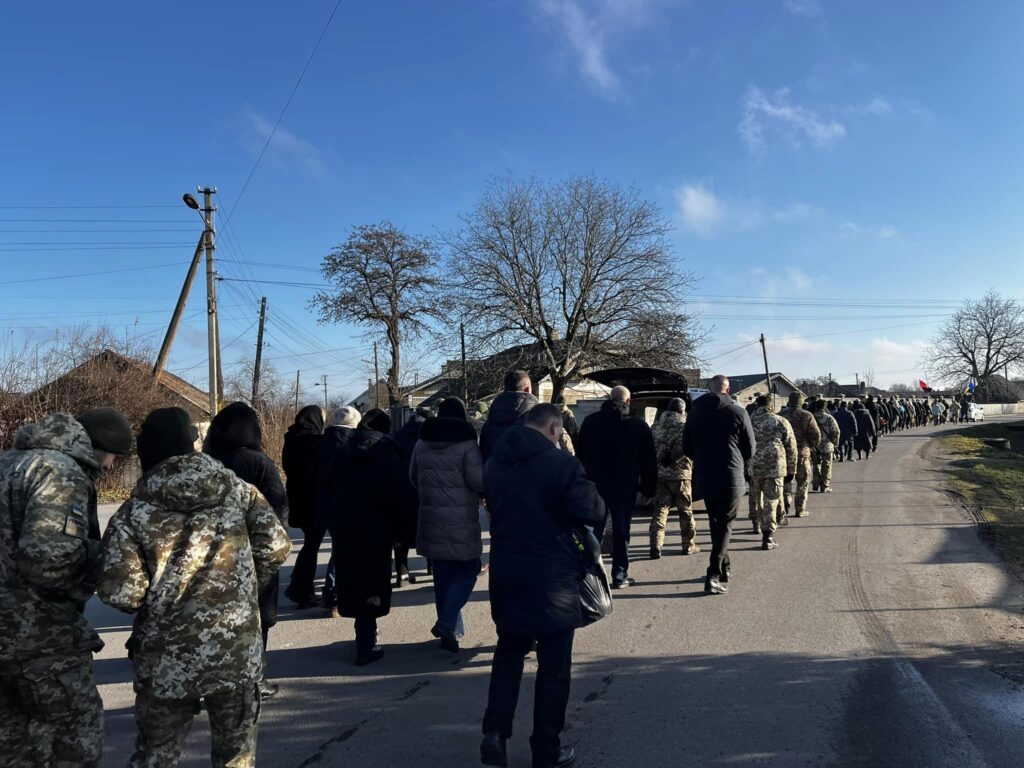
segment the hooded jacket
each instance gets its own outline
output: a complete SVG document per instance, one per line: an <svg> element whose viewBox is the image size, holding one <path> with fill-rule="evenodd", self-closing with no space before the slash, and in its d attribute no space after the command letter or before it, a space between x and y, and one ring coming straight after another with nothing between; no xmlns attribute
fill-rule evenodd
<svg viewBox="0 0 1024 768"><path fill-rule="evenodd" d="M320 445L323 439L324 423L323 415L319 406L308 406L299 411L294 422L285 434L282 455L282 464L286 477L286 488L288 503L288 519L291 526L304 529L314 525L317 484L317 459Z"/></svg>
<svg viewBox="0 0 1024 768"><path fill-rule="evenodd" d="M658 478L664 481L691 480L692 462L684 453L683 436L685 429L685 418L682 414L671 411L665 411L660 416L653 430L657 461Z"/></svg>
<svg viewBox="0 0 1024 768"><path fill-rule="evenodd" d="M611 506L632 508L637 492L647 497L653 497L657 489L658 469L654 438L650 428L644 420L630 415L628 403L609 399L603 403L600 410L586 417L580 429L578 442L575 447L577 457L582 463L588 476L596 485L605 503Z"/></svg>
<svg viewBox="0 0 1024 768"><path fill-rule="evenodd" d="M501 436L511 427L524 425L526 413L538 403L538 399L532 394L524 392L513 392L505 391L498 395L491 405L480 436L480 448L482 457L484 461L488 459Z"/></svg>
<svg viewBox="0 0 1024 768"><path fill-rule="evenodd" d="M193 453L162 461L139 481L130 499L113 516L104 535L105 559L98 592L102 601L122 611L137 614L128 645L137 676L158 697L172 699L194 698L226 691L260 678L262 671L262 643L257 588L270 582L290 551L289 537L262 494L207 454Z"/></svg>
<svg viewBox="0 0 1024 768"><path fill-rule="evenodd" d="M579 607L578 586L583 574L577 553L565 550L560 536L576 525L596 526L605 519L605 507L593 483L586 479L582 467L573 457L558 449L539 432L530 427L510 428L484 467L484 485L491 517L491 538L489 584L492 617L499 631L533 635L567 631L582 625Z"/></svg>
<svg viewBox="0 0 1024 768"><path fill-rule="evenodd" d="M19 428L12 449L0 455L0 661L26 660L52 654L97 651L104 646L98 635L88 625L83 614L84 605L93 593L99 573L101 550L94 483L99 473L90 439L82 425L68 413L53 413L37 422Z"/></svg>
<svg viewBox="0 0 1024 768"><path fill-rule="evenodd" d="M684 437L684 451L693 460L693 500L704 498L726 499L742 497L745 488L744 473L745 463L752 458L756 447L756 441L748 414L727 395L707 392L695 400L688 416Z"/></svg>
<svg viewBox="0 0 1024 768"><path fill-rule="evenodd" d="M876 435L877 432L874 421L870 413L863 404L859 404L853 411L857 424L858 430L854 440L856 450L871 450L872 440Z"/></svg>
<svg viewBox="0 0 1024 768"><path fill-rule="evenodd" d="M751 477L777 478L796 473L796 468L798 452L796 439L789 421L772 413L766 406L756 408L751 421L756 443L754 454L748 467Z"/></svg>
<svg viewBox="0 0 1024 768"><path fill-rule="evenodd" d="M780 411L780 416L787 419L791 425L797 441L798 453L801 459L810 458L811 450L818 447L822 438L822 433L813 414L801 407L788 406Z"/></svg>
<svg viewBox="0 0 1024 768"><path fill-rule="evenodd" d="M857 421L852 411L847 408L841 408L835 412L835 418L840 430L840 443L854 439L858 433Z"/></svg>
<svg viewBox="0 0 1024 768"><path fill-rule="evenodd" d="M425 421L412 456L408 478L418 491L419 517L416 544L417 552L430 560L468 561L480 558L482 551L479 503L483 488L483 464L474 429L467 420L456 418L430 418Z"/></svg>

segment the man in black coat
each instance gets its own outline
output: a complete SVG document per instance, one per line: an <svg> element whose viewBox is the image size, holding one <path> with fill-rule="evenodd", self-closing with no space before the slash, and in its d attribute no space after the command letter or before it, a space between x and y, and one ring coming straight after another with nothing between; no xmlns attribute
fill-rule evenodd
<svg viewBox="0 0 1024 768"><path fill-rule="evenodd" d="M871 417L873 423L874 431L871 437L871 447L868 453L877 451L878 441L880 426L880 413L877 401L869 394L866 399L866 403L865 407Z"/></svg>
<svg viewBox="0 0 1024 768"><path fill-rule="evenodd" d="M858 428L856 419L852 411L848 409L847 403L844 401L839 405L839 409L835 414L835 418L840 428L839 457L840 462L848 460L852 460L852 455L854 440L858 434Z"/></svg>
<svg viewBox="0 0 1024 768"><path fill-rule="evenodd" d="M531 743L534 768L561 768L575 761L574 749L560 745L571 681L571 655L575 629L582 625L578 594L579 560L562 546L563 535L577 525L596 526L606 517L602 500L575 458L558 448L563 429L560 409L550 404L540 404L528 413L525 426L509 428L484 467L484 486L491 515L490 604L498 636L492 667L487 708L483 722L482 763L493 766L507 766L506 743L511 733L525 657L535 640L538 664Z"/></svg>
<svg viewBox="0 0 1024 768"><path fill-rule="evenodd" d="M505 375L504 390L493 402L489 408L486 421L481 431L480 442L481 455L484 461L488 459L501 436L511 427L524 425L526 413L538 403L538 399L532 394L532 383L528 373L522 370L514 370Z"/></svg>
<svg viewBox="0 0 1024 768"><path fill-rule="evenodd" d="M684 431L684 452L693 462L693 498L703 498L707 510L712 541L710 562L705 582L705 591L711 594L725 594L730 575L730 563L728 553L732 522L735 518L745 489L744 468L756 450L756 443L749 415L731 399L728 377L717 375L711 379L708 393L695 400Z"/></svg>
<svg viewBox="0 0 1024 768"><path fill-rule="evenodd" d="M289 522L291 527L301 529L303 533L303 545L297 557L285 595L301 609L310 608L317 604L314 586L319 551L325 532L316 526L315 517L317 490L317 459L324 429L324 416L320 406L310 405L300 410L285 435L282 453L282 465L287 479L286 483L289 511Z"/></svg>
<svg viewBox="0 0 1024 768"><path fill-rule="evenodd" d="M657 489L657 460L654 439L650 428L644 420L630 415L630 391L622 386L616 386L599 411L588 416L581 427L576 448L576 456L583 464L588 476L595 484L608 509L612 524L613 544L612 588L623 588L635 582L628 573L629 562L628 552L632 514L639 493L643 504L651 503ZM605 527L604 522L595 528L595 535L601 541Z"/></svg>
<svg viewBox="0 0 1024 768"><path fill-rule="evenodd" d="M401 429L394 434L394 438L398 444L402 458L401 512L398 525L396 541L394 545L395 587L401 589L403 580L416 583L415 575L410 572L408 565L409 549L415 545L418 517L419 497L409 478L409 469L413 452L420 437L421 428L430 415L429 411L418 408Z"/></svg>

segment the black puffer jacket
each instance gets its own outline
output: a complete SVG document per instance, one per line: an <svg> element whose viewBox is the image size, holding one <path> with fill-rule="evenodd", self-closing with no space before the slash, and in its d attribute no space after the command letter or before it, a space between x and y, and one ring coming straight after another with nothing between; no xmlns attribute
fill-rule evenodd
<svg viewBox="0 0 1024 768"><path fill-rule="evenodd" d="M615 508L633 505L638 490L646 497L654 497L657 487L657 459L652 431L644 420L630 415L628 404L613 400L606 400L598 412L587 416L580 428L575 447L577 457L582 463L588 476L596 485L604 501Z"/></svg>
<svg viewBox="0 0 1024 768"><path fill-rule="evenodd" d="M539 432L530 428L516 426L507 431L484 468L484 483L491 516L490 595L492 617L499 630L530 635L561 632L581 626L578 598L578 586L583 574L576 554L563 548L560 536L576 524L595 526L605 519L605 508L594 484L587 480L581 466L571 455L559 450Z"/></svg>
<svg viewBox="0 0 1024 768"><path fill-rule="evenodd" d="M538 403L538 399L532 394L523 392L510 392L506 391L497 396L488 410L487 418L480 435L480 449L484 462L488 459L501 436L509 429L514 426L522 426L525 422L525 414Z"/></svg>
<svg viewBox="0 0 1024 768"><path fill-rule="evenodd" d="M282 453L282 465L287 478L286 483L289 511L289 522L292 527L305 529L314 525L317 488L317 461L320 445L323 439L324 421L322 411L319 406L308 406L299 411L293 424L286 433Z"/></svg>
<svg viewBox="0 0 1024 768"><path fill-rule="evenodd" d="M749 415L727 395L707 393L694 400L684 431L684 452L693 462L693 500L704 498L724 499L731 497L742 497L745 485L744 476L745 463L752 458L757 446Z"/></svg>

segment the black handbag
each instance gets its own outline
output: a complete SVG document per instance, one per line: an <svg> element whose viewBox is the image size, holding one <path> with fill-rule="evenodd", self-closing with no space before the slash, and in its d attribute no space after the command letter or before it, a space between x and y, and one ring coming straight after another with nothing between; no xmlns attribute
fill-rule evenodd
<svg viewBox="0 0 1024 768"><path fill-rule="evenodd" d="M582 574L578 586L578 599L581 619L579 627L584 627L594 623L610 615L612 611L612 596L606 571L602 560L600 543L590 529L583 526L574 526L567 534L568 542L575 552Z"/></svg>

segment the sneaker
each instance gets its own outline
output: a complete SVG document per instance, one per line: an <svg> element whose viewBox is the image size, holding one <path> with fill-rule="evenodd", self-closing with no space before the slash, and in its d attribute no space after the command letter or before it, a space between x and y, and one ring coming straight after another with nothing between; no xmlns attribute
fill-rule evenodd
<svg viewBox="0 0 1024 768"><path fill-rule="evenodd" d="M767 551L773 550L778 548L778 544L773 538L769 536L764 539L762 543L762 550Z"/></svg>
<svg viewBox="0 0 1024 768"><path fill-rule="evenodd" d="M614 578L610 586L613 589L619 589L626 588L635 584L635 579L625 574L623 574Z"/></svg>
<svg viewBox="0 0 1024 768"><path fill-rule="evenodd" d="M827 486L829 487L824 488L822 492L825 493L832 493L833 491L832 486Z"/></svg>
<svg viewBox="0 0 1024 768"><path fill-rule="evenodd" d="M728 593L728 586L722 583L718 577L713 577L709 576L706 580L705 585L705 593L712 594L718 595Z"/></svg>
<svg viewBox="0 0 1024 768"><path fill-rule="evenodd" d="M280 689L278 685L269 681L262 677L258 682L258 688L261 700L269 699L278 693Z"/></svg>
<svg viewBox="0 0 1024 768"><path fill-rule="evenodd" d="M686 555L698 554L702 551L700 546L692 541L684 551L683 554Z"/></svg>
<svg viewBox="0 0 1024 768"><path fill-rule="evenodd" d="M480 747L481 763L488 766L494 766L498 768L506 768L508 764L507 760L506 743L506 739L502 738L497 732L485 733Z"/></svg>

